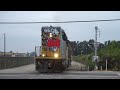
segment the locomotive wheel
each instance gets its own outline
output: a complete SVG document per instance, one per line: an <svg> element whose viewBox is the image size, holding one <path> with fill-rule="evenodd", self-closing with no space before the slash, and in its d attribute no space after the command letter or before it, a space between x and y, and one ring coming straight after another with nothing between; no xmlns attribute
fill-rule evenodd
<svg viewBox="0 0 120 90"><path fill-rule="evenodd" d="M43 64L40 64L38 70L39 73L43 73L44 72L43 69Z"/></svg>
<svg viewBox="0 0 120 90"><path fill-rule="evenodd" d="M61 62L56 62L54 63L53 72L58 72L59 73L63 71L63 70Z"/></svg>
<svg viewBox="0 0 120 90"><path fill-rule="evenodd" d="M45 62L41 62L43 63L39 65L39 70L37 70L41 73L47 73L48 71L48 62L46 60Z"/></svg>

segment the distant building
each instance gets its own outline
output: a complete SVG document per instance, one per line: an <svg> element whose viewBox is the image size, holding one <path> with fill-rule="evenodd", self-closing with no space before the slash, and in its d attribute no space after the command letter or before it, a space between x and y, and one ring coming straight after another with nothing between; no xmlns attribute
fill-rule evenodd
<svg viewBox="0 0 120 90"><path fill-rule="evenodd" d="M25 53L15 53L13 54L17 57L26 57L28 55Z"/></svg>
<svg viewBox="0 0 120 90"><path fill-rule="evenodd" d="M17 53L9 52L5 52L5 56L8 57L26 57L28 55L25 53ZM4 56L4 52L1 52L0 50L0 57Z"/></svg>
<svg viewBox="0 0 120 90"><path fill-rule="evenodd" d="M12 57L15 57L16 55L14 53L10 56Z"/></svg>

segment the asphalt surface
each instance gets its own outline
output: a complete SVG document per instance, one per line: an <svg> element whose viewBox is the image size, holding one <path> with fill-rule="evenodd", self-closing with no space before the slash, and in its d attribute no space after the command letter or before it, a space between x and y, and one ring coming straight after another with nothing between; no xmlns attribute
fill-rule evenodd
<svg viewBox="0 0 120 90"><path fill-rule="evenodd" d="M36 71L35 70L35 65L33 64L29 65L27 65L15 68L0 70L0 79L120 79L120 72L106 71L74 71L76 70L72 71L65 71L61 73L39 73Z"/></svg>

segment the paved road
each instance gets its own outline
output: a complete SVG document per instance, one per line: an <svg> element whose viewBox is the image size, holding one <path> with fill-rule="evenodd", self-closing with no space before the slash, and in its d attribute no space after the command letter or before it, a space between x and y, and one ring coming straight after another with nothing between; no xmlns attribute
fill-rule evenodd
<svg viewBox="0 0 120 90"><path fill-rule="evenodd" d="M30 64L32 65L28 65L15 68L0 70L0 79L120 79L120 72L106 71L65 71L62 73L53 73L49 74L45 73L47 74L37 73L39 72L35 71L35 67L34 64Z"/></svg>

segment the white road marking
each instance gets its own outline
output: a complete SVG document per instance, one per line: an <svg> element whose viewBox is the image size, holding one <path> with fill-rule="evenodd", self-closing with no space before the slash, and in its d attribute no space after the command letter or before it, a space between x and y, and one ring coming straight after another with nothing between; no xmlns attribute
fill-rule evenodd
<svg viewBox="0 0 120 90"><path fill-rule="evenodd" d="M22 76L20 75L0 75L1 76Z"/></svg>
<svg viewBox="0 0 120 90"><path fill-rule="evenodd" d="M15 75L8 75L10 74L7 75L3 74L5 75L0 75L1 76L37 76L35 75L17 75L19 74Z"/></svg>
<svg viewBox="0 0 120 90"><path fill-rule="evenodd" d="M120 76L120 73L117 74Z"/></svg>
<svg viewBox="0 0 120 90"><path fill-rule="evenodd" d="M69 77L77 76L80 77L78 76L83 77L120 77L120 76L105 76L93 75L57 75L57 77L62 76L66 77L70 76Z"/></svg>

